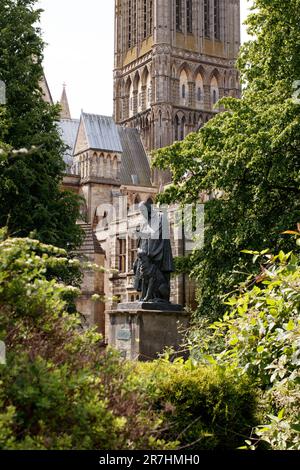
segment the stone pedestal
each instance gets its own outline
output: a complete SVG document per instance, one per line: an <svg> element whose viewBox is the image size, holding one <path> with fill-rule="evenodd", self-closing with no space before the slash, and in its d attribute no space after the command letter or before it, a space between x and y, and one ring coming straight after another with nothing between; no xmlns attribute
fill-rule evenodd
<svg viewBox="0 0 300 470"><path fill-rule="evenodd" d="M122 356L129 360L135 360L146 361L155 359L163 352L166 347L171 347L176 351L180 350L184 331L187 329L189 322L189 315L183 311L181 306L169 304L135 303L129 303L127 304L119 304L117 309L109 312L110 323L109 328L109 344L113 347L120 351Z"/></svg>

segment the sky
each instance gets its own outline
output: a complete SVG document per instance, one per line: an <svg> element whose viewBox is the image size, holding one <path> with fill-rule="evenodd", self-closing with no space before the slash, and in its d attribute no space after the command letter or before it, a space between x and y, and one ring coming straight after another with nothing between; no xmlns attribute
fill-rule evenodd
<svg viewBox="0 0 300 470"><path fill-rule="evenodd" d="M44 39L47 44L45 51L44 64L44 69L53 99L59 101L62 93L63 83L66 83L72 118L78 118L82 108L85 112L108 115L112 115L113 109L113 72L114 50L114 0L39 0L39 5L44 11L41 18L41 27ZM246 18L251 0L241 0L241 10L242 22ZM242 40L247 38L245 27L242 26Z"/></svg>

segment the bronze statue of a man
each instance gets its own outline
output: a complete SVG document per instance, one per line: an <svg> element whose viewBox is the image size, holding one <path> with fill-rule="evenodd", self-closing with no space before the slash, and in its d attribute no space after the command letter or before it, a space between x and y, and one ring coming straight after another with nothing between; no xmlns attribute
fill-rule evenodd
<svg viewBox="0 0 300 470"><path fill-rule="evenodd" d="M141 293L141 302L147 302L158 303L163 302L170 303L170 278L171 274L174 270L174 265L170 240L168 226L167 215L154 208L152 204L149 202L140 204L140 209L145 221L139 233L137 259L134 265L135 279L134 288Z"/></svg>

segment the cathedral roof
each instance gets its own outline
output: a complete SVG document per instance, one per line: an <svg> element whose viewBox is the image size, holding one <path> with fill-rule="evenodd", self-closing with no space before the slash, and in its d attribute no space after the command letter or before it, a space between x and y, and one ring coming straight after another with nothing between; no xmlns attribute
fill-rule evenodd
<svg viewBox="0 0 300 470"><path fill-rule="evenodd" d="M62 138L64 142L69 148L65 151L64 156L64 161L66 164L69 171L73 161L73 155L75 143L79 125L79 119L62 119L59 123L59 127Z"/></svg>
<svg viewBox="0 0 300 470"><path fill-rule="evenodd" d="M122 147L119 136L117 128L112 117L92 114L82 113L81 119L82 119L84 126L89 148L92 149L113 152L122 153Z"/></svg>
<svg viewBox="0 0 300 470"><path fill-rule="evenodd" d="M121 154L120 181L122 185L129 186L152 186L151 179L151 171L149 161L137 129L124 127L116 125L112 117L84 113L82 112L80 121L73 119L64 119L60 121L60 128L63 141L71 148L65 152L64 160L69 170L73 162L73 157L77 150L75 148L80 140L83 152L89 149ZM82 138L81 131L84 134Z"/></svg>
<svg viewBox="0 0 300 470"><path fill-rule="evenodd" d="M137 129L118 126L118 131L123 151L121 163L120 175L121 183L124 185L128 185L152 186L151 181L151 172L149 162L142 143L141 138L137 130Z"/></svg>

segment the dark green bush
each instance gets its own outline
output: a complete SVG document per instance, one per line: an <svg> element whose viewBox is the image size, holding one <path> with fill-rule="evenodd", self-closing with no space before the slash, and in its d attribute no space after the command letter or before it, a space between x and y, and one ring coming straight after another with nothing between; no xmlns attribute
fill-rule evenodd
<svg viewBox="0 0 300 470"><path fill-rule="evenodd" d="M251 433L252 428L257 422L258 398L247 378L236 380L235 369L231 370L215 366L194 366L191 360L184 362L179 360L172 364L165 360L161 360L150 364L138 364L137 369L141 383L154 402L156 409L163 413L166 429L164 433L164 439L180 442L180 447L188 446L192 450L208 450L215 449L226 450L238 448Z"/></svg>
<svg viewBox="0 0 300 470"><path fill-rule="evenodd" d="M126 425L126 419L116 415L109 408L101 382L87 370L71 372L68 366L57 367L41 358L37 358L33 362L26 354L19 357L12 355L8 361L8 366L1 371L1 401L5 408L4 417L9 409L12 413L9 422L10 435L8 440L8 434L0 437L0 449L83 449L96 448L103 449L118 448L122 442L122 433ZM3 418L3 413L0 417L0 423Z"/></svg>

